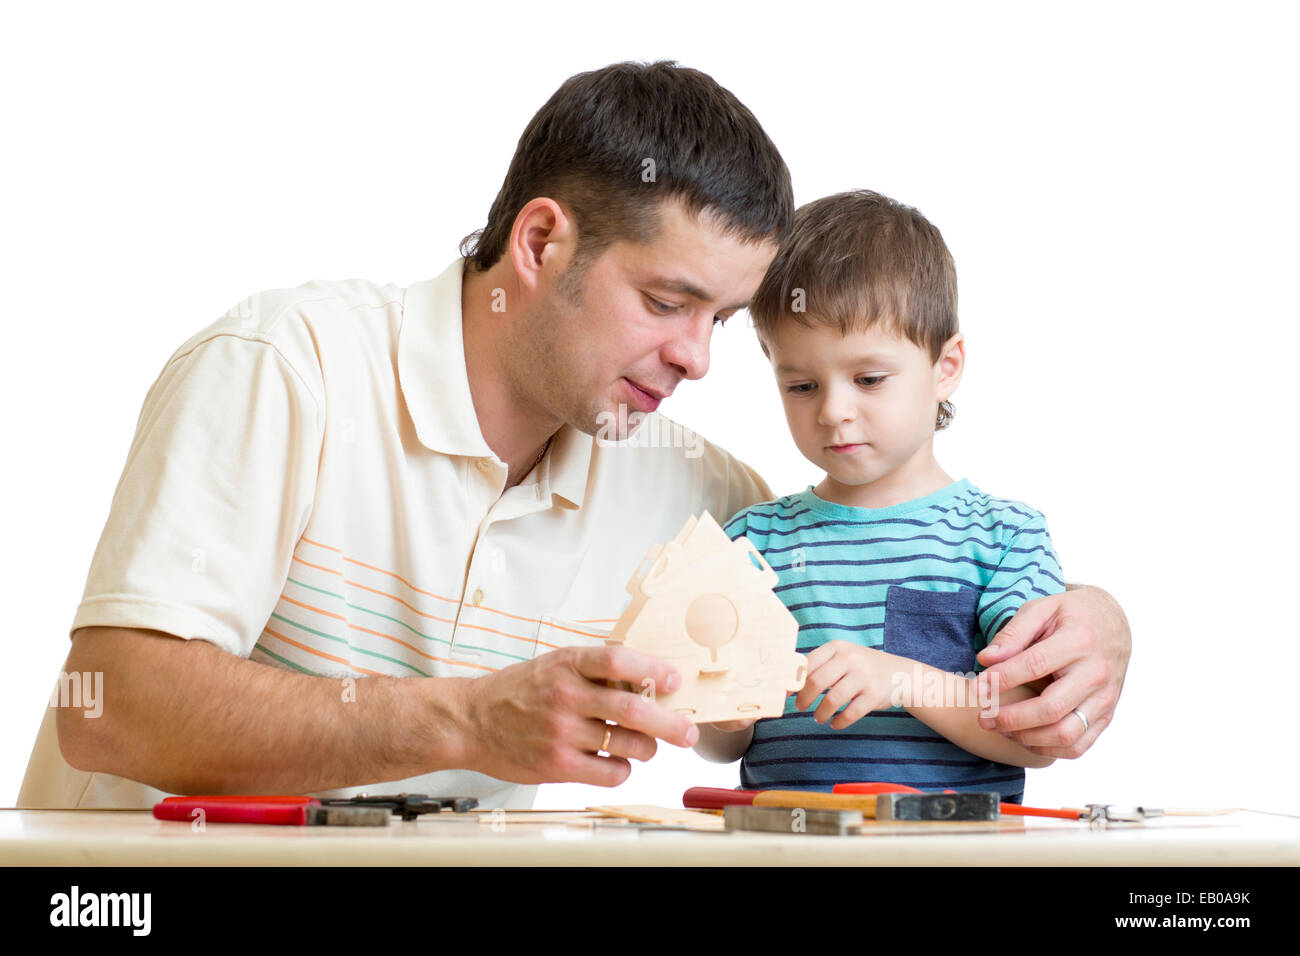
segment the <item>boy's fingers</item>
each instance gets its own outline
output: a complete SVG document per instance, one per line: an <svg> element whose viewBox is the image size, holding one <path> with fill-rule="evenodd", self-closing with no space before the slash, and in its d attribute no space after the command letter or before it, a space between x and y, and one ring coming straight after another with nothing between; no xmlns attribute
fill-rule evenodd
<svg viewBox="0 0 1300 956"><path fill-rule="evenodd" d="M796 699L796 708L801 711L808 709L819 695L842 678L848 669L843 658L833 657L814 670L811 669Z"/></svg>
<svg viewBox="0 0 1300 956"><path fill-rule="evenodd" d="M818 667L834 657L836 652L836 642L832 641L818 646L811 651L806 655L808 672L810 673Z"/></svg>
<svg viewBox="0 0 1300 956"><path fill-rule="evenodd" d="M855 723L877 708L878 703L865 693L859 693L849 705L831 720L830 725L833 729L843 729Z"/></svg>
<svg viewBox="0 0 1300 956"><path fill-rule="evenodd" d="M850 704L865 688L865 679L857 672L849 671L829 688L814 714L814 719L819 723L828 723L842 707Z"/></svg>

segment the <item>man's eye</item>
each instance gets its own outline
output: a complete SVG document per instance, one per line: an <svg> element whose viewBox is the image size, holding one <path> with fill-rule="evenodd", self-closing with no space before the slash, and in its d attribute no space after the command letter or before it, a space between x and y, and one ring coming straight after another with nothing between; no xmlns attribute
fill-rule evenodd
<svg viewBox="0 0 1300 956"><path fill-rule="evenodd" d="M653 309L660 314L669 314L677 309L677 306L668 304L660 301L650 296L645 296Z"/></svg>
<svg viewBox="0 0 1300 956"><path fill-rule="evenodd" d="M728 319L721 316L715 316L714 319L714 323L713 323L715 327L724 327Z"/></svg>

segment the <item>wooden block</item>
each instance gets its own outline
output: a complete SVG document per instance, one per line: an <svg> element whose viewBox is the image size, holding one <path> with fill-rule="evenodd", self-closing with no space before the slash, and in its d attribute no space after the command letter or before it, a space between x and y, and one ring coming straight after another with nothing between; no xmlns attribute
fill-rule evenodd
<svg viewBox="0 0 1300 956"><path fill-rule="evenodd" d="M672 694L656 693L656 700L699 723L782 715L788 693L802 688L807 671L806 658L795 650L799 625L772 590L778 577L746 537L731 541L708 512L689 519L673 540L650 550L626 586L631 599L608 639L667 660L681 673L683 685Z"/></svg>
<svg viewBox="0 0 1300 956"><path fill-rule="evenodd" d="M724 821L721 814L700 810L665 808L648 805L627 805L625 806L594 806L587 809L609 816L624 818L635 822L652 823L674 827L682 827L693 830L710 831L724 831Z"/></svg>
<svg viewBox="0 0 1300 956"><path fill-rule="evenodd" d="M732 805L724 808L724 820L726 831L740 830L782 833L802 833L826 835L848 835L857 834L863 823L863 814L856 810L806 810L802 808Z"/></svg>

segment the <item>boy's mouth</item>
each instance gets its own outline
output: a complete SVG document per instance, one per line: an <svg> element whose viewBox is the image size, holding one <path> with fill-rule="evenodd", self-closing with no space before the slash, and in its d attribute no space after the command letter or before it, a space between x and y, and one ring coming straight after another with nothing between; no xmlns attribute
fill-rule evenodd
<svg viewBox="0 0 1300 956"><path fill-rule="evenodd" d="M862 448L866 447L865 443L859 443L855 444L850 444L832 445L828 446L832 451L843 454L852 452Z"/></svg>

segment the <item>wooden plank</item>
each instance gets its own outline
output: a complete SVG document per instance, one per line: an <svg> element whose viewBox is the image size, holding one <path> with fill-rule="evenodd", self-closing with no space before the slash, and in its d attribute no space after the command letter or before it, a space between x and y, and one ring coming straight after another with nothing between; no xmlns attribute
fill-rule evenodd
<svg viewBox="0 0 1300 956"><path fill-rule="evenodd" d="M713 811L667 808L648 805L637 805L615 806L590 806L588 810L609 816L627 819L635 822L652 823L701 831L722 832L725 828L722 815Z"/></svg>

